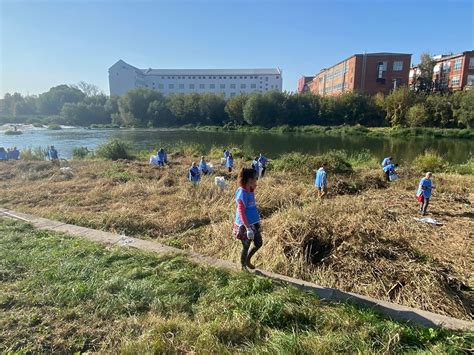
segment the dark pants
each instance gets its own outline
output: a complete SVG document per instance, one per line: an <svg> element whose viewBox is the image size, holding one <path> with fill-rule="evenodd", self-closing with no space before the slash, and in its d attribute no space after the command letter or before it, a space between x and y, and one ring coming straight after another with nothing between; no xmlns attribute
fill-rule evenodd
<svg viewBox="0 0 474 355"><path fill-rule="evenodd" d="M164 166L164 162L162 161L158 161L158 166Z"/></svg>
<svg viewBox="0 0 474 355"><path fill-rule="evenodd" d="M260 225L258 224L253 225L254 233L253 245L251 249L250 246L252 241L246 238L246 231L244 226L241 226L242 231L239 231L239 235L242 235L241 242L242 242L241 263L242 267L247 265L247 261L251 259L254 254L260 249L263 244L262 237L260 231Z"/></svg>
<svg viewBox="0 0 474 355"><path fill-rule="evenodd" d="M422 214L426 214L427 213L427 209L429 204L429 200L431 199L423 197L422 202L420 204L420 211Z"/></svg>
<svg viewBox="0 0 474 355"><path fill-rule="evenodd" d="M232 167L228 167L228 172L231 173L232 171Z"/></svg>
<svg viewBox="0 0 474 355"><path fill-rule="evenodd" d="M261 173L261 177L263 178L265 174L266 168L267 167L262 167L261 170L262 168Z"/></svg>
<svg viewBox="0 0 474 355"><path fill-rule="evenodd" d="M390 172L386 171L388 172L384 172L386 180L386 181L390 181Z"/></svg>

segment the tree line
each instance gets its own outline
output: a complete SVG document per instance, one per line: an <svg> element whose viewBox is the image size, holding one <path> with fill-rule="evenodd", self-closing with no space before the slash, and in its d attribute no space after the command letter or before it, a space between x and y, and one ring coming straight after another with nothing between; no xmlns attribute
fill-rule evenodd
<svg viewBox="0 0 474 355"><path fill-rule="evenodd" d="M130 127L172 127L187 125L256 125L266 127L285 125L295 126L304 125L321 125L325 126L346 125L412 127L474 128L474 90L451 93L416 92L405 87L398 88L388 95L367 96L357 93L345 93L339 96L325 97L308 93L299 94L273 91L266 93L243 94L226 99L224 96L207 93L176 94L166 97L157 91L146 88L136 88L119 97L115 96L108 97L99 91L96 86L82 82L76 85L59 85L37 96L23 96L19 93L7 94L0 101L0 116L3 122L26 122L31 123L40 116L49 123L85 126L96 124L111 124Z"/></svg>

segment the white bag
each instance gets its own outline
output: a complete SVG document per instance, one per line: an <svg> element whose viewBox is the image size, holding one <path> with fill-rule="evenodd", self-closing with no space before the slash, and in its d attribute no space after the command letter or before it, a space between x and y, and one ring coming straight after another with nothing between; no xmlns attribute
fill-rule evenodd
<svg viewBox="0 0 474 355"><path fill-rule="evenodd" d="M398 179L399 177L399 175L397 174L390 174L389 176L389 180L392 181L394 181Z"/></svg>
<svg viewBox="0 0 474 355"><path fill-rule="evenodd" d="M216 176L214 180L215 185L222 191L225 189L226 181L225 183L225 178L222 176Z"/></svg>
<svg viewBox="0 0 474 355"><path fill-rule="evenodd" d="M226 158L221 158L221 165L225 166L226 164L226 160L227 162Z"/></svg>

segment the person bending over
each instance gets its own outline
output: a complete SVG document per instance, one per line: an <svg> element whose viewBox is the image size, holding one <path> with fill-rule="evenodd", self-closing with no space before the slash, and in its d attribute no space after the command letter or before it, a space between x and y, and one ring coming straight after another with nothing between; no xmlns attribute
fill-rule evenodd
<svg viewBox="0 0 474 355"><path fill-rule="evenodd" d="M256 205L254 192L257 185L257 179L255 171L249 168L242 168L238 176L238 187L235 194L235 200L237 205L233 231L234 236L241 241L242 245L241 258L240 257L241 265L243 270L252 269L256 267L251 263L251 259L254 255L261 247L263 243L261 234L260 219L259 213ZM253 245L250 249L250 247L253 241Z"/></svg>

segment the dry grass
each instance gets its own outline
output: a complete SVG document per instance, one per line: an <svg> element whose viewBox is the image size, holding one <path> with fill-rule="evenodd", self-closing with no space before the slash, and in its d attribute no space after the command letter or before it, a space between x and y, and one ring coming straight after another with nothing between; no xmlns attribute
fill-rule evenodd
<svg viewBox="0 0 474 355"><path fill-rule="evenodd" d="M312 185L312 177L289 173L270 172L259 184L256 195L258 205L263 217L264 245L256 260L259 267L314 281L322 285L335 287L463 319L472 319L474 298L472 288L474 282L473 207L474 176L436 174L435 181L437 188L430 209L434 217L443 222L443 226L437 227L413 221L418 214L414 193L419 176L409 171L403 172L403 179L388 186L382 181L378 171L360 170L350 176L330 176L330 198L321 202L316 197ZM205 178L195 189L185 180L189 159L175 156L175 164L163 169L150 167L144 163L128 161L109 162L103 161L72 162L75 177L67 178L44 162L14 162L0 165L0 205L71 223L159 240L168 244L231 260L237 262L240 246L230 235L235 206L233 200L235 176L218 171L229 179L229 189L220 194L213 185L213 178Z"/></svg>

